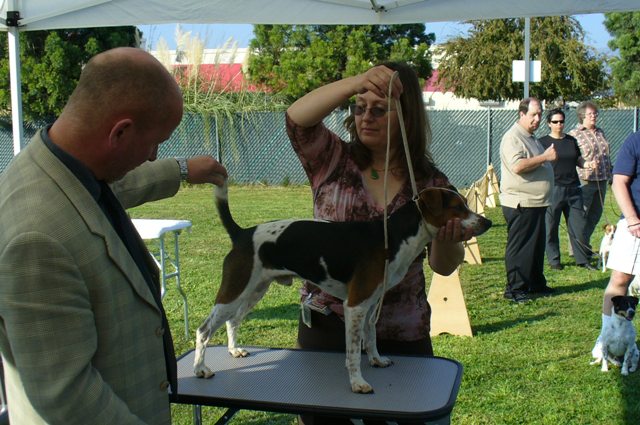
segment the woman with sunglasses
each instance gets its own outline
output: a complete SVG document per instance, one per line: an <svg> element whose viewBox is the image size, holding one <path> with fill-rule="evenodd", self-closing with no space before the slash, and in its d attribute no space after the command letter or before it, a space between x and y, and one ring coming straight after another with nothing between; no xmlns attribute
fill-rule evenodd
<svg viewBox="0 0 640 425"><path fill-rule="evenodd" d="M565 113L560 109L552 109L547 116L547 123L550 129L550 134L538 140L545 149L552 145L556 148L557 159L553 164L555 185L552 191L551 204L546 211L546 256L551 269L562 270L558 230L562 216L564 216L574 257L578 266L592 270L596 270L590 263L591 254L587 243L584 238L585 217L583 208L582 193L576 167L590 169L592 163L586 162L582 157L576 139L572 136L564 133Z"/></svg>
<svg viewBox="0 0 640 425"><path fill-rule="evenodd" d="M576 138L583 158L594 163L594 168L578 170L578 172L582 187L585 217L584 237L589 248L589 252L593 255L590 242L591 237L603 213L603 207L608 185L612 178L612 167L609 149L609 144L602 130L596 124L599 114L597 105L589 100L580 104L576 111L579 123L576 128L568 133Z"/></svg>
<svg viewBox="0 0 640 425"><path fill-rule="evenodd" d="M429 151L431 133L422 98L422 91L415 73L408 65L401 63L384 63L358 75L327 84L305 95L290 106L286 115L287 131L293 147L310 181L313 193L315 218L337 221L369 221L382 219L385 205L384 186L384 172L388 171L387 204L389 215L412 199L412 192L395 101L389 102L387 95L394 71L399 73L391 85L391 97L400 101L418 190L431 186L449 186L448 178L435 167ZM471 235L463 233L459 221L450 220L440 231L426 252L416 257L403 281L385 294L381 314L377 324L377 343L380 353L433 356L430 335L430 309L426 295L423 265L426 255L430 266L435 272L445 275L451 274L464 259L464 250L461 242L470 239ZM342 302L306 282L302 289L303 312L299 323L298 346L304 349L345 351L345 331ZM352 114L344 121L351 139L348 143L324 126L323 119L337 108L346 104L355 96ZM300 423L329 424L352 423L338 418L314 417L301 417ZM390 141L389 167L385 170L387 137Z"/></svg>

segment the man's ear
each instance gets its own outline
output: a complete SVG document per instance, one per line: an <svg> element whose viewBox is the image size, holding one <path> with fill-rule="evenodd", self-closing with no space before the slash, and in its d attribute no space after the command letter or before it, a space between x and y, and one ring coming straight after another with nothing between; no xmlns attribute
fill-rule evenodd
<svg viewBox="0 0 640 425"><path fill-rule="evenodd" d="M133 120L129 118L124 118L115 122L111 129L109 136L109 140L111 147L117 148L121 146L127 139L128 133L132 130L133 126Z"/></svg>

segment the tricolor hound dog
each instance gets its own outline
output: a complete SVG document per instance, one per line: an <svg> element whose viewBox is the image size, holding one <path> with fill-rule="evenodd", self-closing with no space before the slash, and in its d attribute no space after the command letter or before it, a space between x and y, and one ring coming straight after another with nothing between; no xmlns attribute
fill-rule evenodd
<svg viewBox="0 0 640 425"><path fill-rule="evenodd" d="M414 202L410 201L388 217L388 277L386 286L383 290L385 258L383 221L361 222L331 222L320 220L283 220L265 223L246 229L239 227L230 214L226 184L216 190L216 205L222 222L234 245L224 260L222 281L212 311L197 331L194 370L195 376L209 378L215 374L204 364L205 350L211 335L226 321L229 354L235 357L248 356L246 351L236 346L236 331L243 318L266 293L272 281L289 286L294 276L310 281L330 294L344 300L346 335L346 361L352 392L369 393L374 390L362 377L360 365L363 340L370 364L377 367L388 367L392 362L378 353L376 345L375 318L376 307L384 292L399 283L413 261L449 219L459 218L463 229L473 228L473 235L482 235L491 225L491 221L469 210L463 197L453 189L431 188L423 190Z"/></svg>
<svg viewBox="0 0 640 425"><path fill-rule="evenodd" d="M627 375L635 371L637 367L640 354L636 344L636 331L632 322L638 302L638 298L630 296L614 296L611 300L613 304L611 318L601 334L602 350L590 364L601 364L601 369L604 373L608 371L608 362L618 365L620 363L617 358L622 358L621 371L621 375Z"/></svg>

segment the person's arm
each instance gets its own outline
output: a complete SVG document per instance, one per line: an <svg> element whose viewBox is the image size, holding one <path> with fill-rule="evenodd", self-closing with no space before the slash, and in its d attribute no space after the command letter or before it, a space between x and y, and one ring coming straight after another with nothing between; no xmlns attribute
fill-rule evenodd
<svg viewBox="0 0 640 425"><path fill-rule="evenodd" d="M128 173L121 179L110 185L115 194L125 209L134 207L144 203L174 196L180 188L180 168L175 158L167 158L162 160L148 161ZM211 183L217 185L221 185L227 173L224 167L217 161L209 156L197 156L187 160L188 173L186 181L194 184Z"/></svg>
<svg viewBox="0 0 640 425"><path fill-rule="evenodd" d="M612 189L617 203L622 213L626 220L629 232L637 238L640 238L640 219L635 208L630 192L630 186L632 178L629 176L618 174L613 175Z"/></svg>
<svg viewBox="0 0 640 425"><path fill-rule="evenodd" d="M361 74L343 79L320 87L307 94L295 102L288 108L287 112L292 121L303 127L311 127L317 124L338 107L346 102L351 97L369 90L382 97L387 97L390 82L394 71L384 66L376 66ZM399 77L394 80L392 95L397 98L402 93L402 87Z"/></svg>
<svg viewBox="0 0 640 425"><path fill-rule="evenodd" d="M91 296L73 257L61 244L47 235L36 232L26 232L9 240L0 253L0 315L2 319L2 350L10 356L13 364L4 366L16 369L28 401L42 418L48 423L83 424L143 424L104 381L91 362L99 344L94 315L90 300Z"/></svg>
<svg viewBox="0 0 640 425"><path fill-rule="evenodd" d="M552 143L542 154L528 158L522 158L515 162L515 163L512 167L512 171L517 174L521 174L529 172L534 170L546 162L553 161L557 160L557 154L555 148Z"/></svg>

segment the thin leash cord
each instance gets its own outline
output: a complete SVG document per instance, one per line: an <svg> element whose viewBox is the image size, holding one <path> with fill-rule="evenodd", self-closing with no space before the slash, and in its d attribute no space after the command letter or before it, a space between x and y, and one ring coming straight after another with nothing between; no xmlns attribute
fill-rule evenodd
<svg viewBox="0 0 640 425"><path fill-rule="evenodd" d="M387 202L390 153L391 133L391 118L389 112L391 112L392 89L394 80L400 75L396 70L390 80L388 92L387 121L387 139L385 161L385 171L383 179L383 200L384 204L383 213L383 221L385 261L383 276L383 282L382 293L376 307L376 314L370 318L376 323L379 319L381 313L384 296L386 292L388 284L389 253L388 240L388 207ZM395 99L396 109L404 146L408 170L414 198L417 202L418 193L406 134L401 105L399 99Z"/></svg>
<svg viewBox="0 0 640 425"><path fill-rule="evenodd" d="M597 187L598 189L598 197L600 202L603 207L604 215L606 224L612 224L609 220L608 216L604 207L605 205L605 197L602 192L600 184L598 183ZM600 146L596 143L594 143L595 151L596 149L599 156L602 156L600 149ZM601 181L597 179L601 176L598 175L598 173L599 168L596 164L595 173L596 177L596 181L598 182ZM609 158L611 157L608 154ZM595 154L594 157L595 159ZM596 141L597 142L597 138Z"/></svg>

